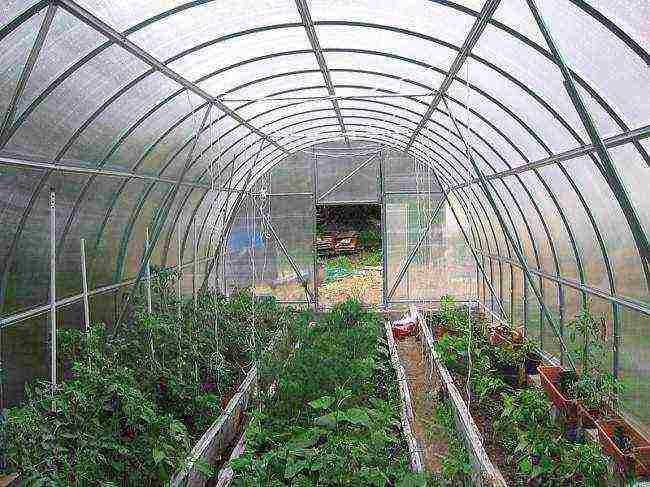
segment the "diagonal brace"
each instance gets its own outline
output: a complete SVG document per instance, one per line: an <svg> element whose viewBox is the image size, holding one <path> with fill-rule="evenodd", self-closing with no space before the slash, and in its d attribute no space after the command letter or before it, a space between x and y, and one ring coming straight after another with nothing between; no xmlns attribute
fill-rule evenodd
<svg viewBox="0 0 650 487"><path fill-rule="evenodd" d="M284 244L279 237L275 229L267 215L264 214L252 195L251 200L257 209L262 219L263 219L278 245L290 264L297 277L302 284L309 299L316 304L316 300L313 294L309 289L309 283L304 278L293 258L289 254ZM317 279L315 275L313 279Z"/></svg>
<svg viewBox="0 0 650 487"><path fill-rule="evenodd" d="M390 300L393 296L396 290L404 276L407 270L425 239L430 229L437 217L444 204L445 200L443 197L439 202L425 229L424 230L415 246L410 253L406 260L402 265L398 273L396 280L388 294L387 300Z"/></svg>
<svg viewBox="0 0 650 487"><path fill-rule="evenodd" d="M366 160L360 165L336 183L328 190L320 196L318 197L318 201L322 201L329 195L344 184L346 182L350 180L353 176L370 163L374 161L378 154L376 153Z"/></svg>

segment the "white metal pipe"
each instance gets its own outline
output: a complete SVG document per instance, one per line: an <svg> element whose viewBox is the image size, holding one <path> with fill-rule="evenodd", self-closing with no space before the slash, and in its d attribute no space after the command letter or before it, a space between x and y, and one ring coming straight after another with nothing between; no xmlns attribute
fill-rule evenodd
<svg viewBox="0 0 650 487"><path fill-rule="evenodd" d="M150 245L149 228L146 228L145 247L145 254L147 257L145 269L146 276L145 277L146 281L147 303L147 307L148 313L152 314L152 301L151 278L150 260L149 251Z"/></svg>
<svg viewBox="0 0 650 487"><path fill-rule="evenodd" d="M197 304L197 300L196 277L198 272L197 251L197 236L196 219L194 219L192 224L193 228L193 260L194 262L192 272L192 281L193 299L193 303L194 309L196 312Z"/></svg>
<svg viewBox="0 0 650 487"><path fill-rule="evenodd" d="M181 314L181 296L182 288L181 290L182 282L183 270L182 262L181 239L180 224L179 220L176 231L177 233L177 267L178 271L177 288L177 310L179 318Z"/></svg>
<svg viewBox="0 0 650 487"><path fill-rule="evenodd" d="M53 188L50 191L50 297L50 322L51 348L50 352L51 364L51 387L53 393L56 388L57 382L57 350L56 327L56 207L55 192Z"/></svg>
<svg viewBox="0 0 650 487"><path fill-rule="evenodd" d="M84 319L85 329L87 332L90 325L89 296L88 291L87 272L86 263L85 240L84 238L81 238L81 263L82 285L83 295L84 315Z"/></svg>

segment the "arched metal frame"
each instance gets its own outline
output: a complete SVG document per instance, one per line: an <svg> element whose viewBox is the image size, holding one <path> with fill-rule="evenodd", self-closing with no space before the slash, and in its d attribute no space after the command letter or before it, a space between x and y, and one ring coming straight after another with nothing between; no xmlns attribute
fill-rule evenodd
<svg viewBox="0 0 650 487"><path fill-rule="evenodd" d="M0 148L11 138L45 98L67 79L101 53L116 43L152 67L125 85L98 106L92 115L82 123L51 161L57 166L87 127L122 96L153 73L163 73L182 87L148 110L119 136L84 184L67 219L58 243L62 247L79 211L105 165L142 123L190 90L205 99L158 136L126 174L107 209L96 241L98 245L118 199L130 181L139 177L136 172L159 143L191 117L204 113L203 121L197 133L178 148L143 191L124 228L114 279L119 284L131 234L140 219L140 213L152 190L170 182L164 179L166 170L191 146L180 176L161 199L154 217L155 234L148 255L152 252L160 235L164 240L163 262L166 262L173 231L196 189L203 192L193 209L183 239L182 252L187 244L189 229L210 192L203 181L208 169L186 181L185 176L200 163L213 144L244 126L249 130L221 153L230 159L221 170L227 184L210 203L208 212L216 212L223 223L231 220L238 203L256 182L252 175L254 166L260 177L292 152L314 144L316 140L349 139L348 129L356 127L354 140L371 140L410 153L416 160L433 168L449 194L454 194L466 215L474 247L491 261L497 261L501 281L502 265L516 266L506 234L513 231L517 248L523 250L522 231L530 241L534 262L518 263L542 278L558 283L560 308L562 314L562 285L580 290L584 300L591 293L610 300L616 328L620 304L650 316L650 307L617 294L612 264L597 220L564 163L572 158L554 153L530 125L500 100L456 75L466 58L478 62L518 87L564 128L579 146L573 157L585 155L602 171L607 145L588 131L595 147L590 147L559 112L522 82L489 61L470 52L486 24L501 30L564 69L571 80L585 90L622 130L616 138L632 145L649 167L650 159L640 140L650 134L648 125L635 133L585 78L564 65L541 21L540 26L550 50L490 16L500 2L488 0L481 13L447 0L430 0L475 18L475 24L463 47L417 32L387 25L345 21L311 21L307 3L298 1L302 22L262 26L230 34L196 45L161 63L130 43L128 36L158 21L214 0L195 0L161 13L118 33L71 0L41 0L0 29L0 41L43 10L47 10L0 130ZM435 98L431 105L412 97L408 99L428 109L423 114L382 100L362 100L378 109L361 106L345 107L332 98L332 107L299 112L273 119L258 127L251 121L295 104L290 104L263 111L246 120L237 113L254 103L246 103L231 109L222 100L228 95L267 80L299 74L322 72L324 86L288 88L271 96L281 95L310 88L325 89L333 96L340 87L388 93L392 91L373 87L334 84L329 73L341 71L393 79L430 91ZM59 7L110 38L75 63L43 90L15 120L17 102L28 79ZM218 42L265 31L305 27L312 49L269 54L221 68L193 82L185 79L167 67L171 63ZM449 71L400 55L357 49L321 49L313 25L360 27L395 32L441 45L457 53L456 61ZM473 128L460 124L486 147L474 150L481 163L492 172L486 175L498 206L488 207L476 185L479 180L466 178L469 164L458 134L428 116L435 111L449 118L454 116L434 106L435 99L455 103L503 139L526 163L513 167L499 151ZM605 267L609 293L588 286L576 237L560 201L537 167L555 164L576 195L594 233ZM199 89L198 84L242 65L277 57L314 52L320 70L304 70L259 77L235 87L215 98ZM386 73L357 69L329 69L322 54L328 52L348 52L383 56L430 69L446 77L445 89L436 94L430 86ZM522 149L493 123L444 91L454 81L461 82L517 123L548 155L548 161L530 161ZM539 206L519 174L524 168L534 174L559 216L573 253L579 282L565 279L561 269L553 235ZM647 285L650 289L650 272L647 237L616 170L605 179L616 198L637 246ZM503 179L512 175L538 217L553 259L554 274L544 271L534 233L511 186ZM628 34L584 0L567 0L598 22L648 65L649 53ZM60 168L50 167L37 184L20 219L1 276L0 306L4 307L4 293L16 246L36 201L52 173ZM199 137L207 130L232 117L237 123L193 158ZM287 124L266 133L269 126L306 114L312 118ZM290 137L305 133L309 141L284 142L286 129L291 131ZM507 208L506 194L522 219L518 226ZM216 120L205 125L212 108L222 110ZM508 169L500 171L490 161L489 153ZM206 282L215 261L209 258L206 264ZM222 249L227 227L222 227L218 249ZM207 239L209 249L217 231L213 227ZM15 321L20 313L2 320L2 326ZM293 130L302 124L320 122L305 129ZM206 228L204 220L198 238L201 243ZM183 185L188 186L185 196L177 194ZM171 213L169 233L162 236ZM245 157L257 143L258 152ZM406 115L421 117L418 123ZM528 1L535 14L534 0ZM178 195L181 199L172 213Z"/></svg>

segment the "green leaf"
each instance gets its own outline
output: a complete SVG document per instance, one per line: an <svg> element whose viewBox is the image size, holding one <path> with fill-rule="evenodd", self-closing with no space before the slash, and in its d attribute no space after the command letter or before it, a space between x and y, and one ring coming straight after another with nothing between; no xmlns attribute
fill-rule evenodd
<svg viewBox="0 0 650 487"><path fill-rule="evenodd" d="M319 410L324 409L328 409L334 402L335 400L336 399L330 396L324 396L316 400L309 402L309 405L313 408Z"/></svg>
<svg viewBox="0 0 650 487"><path fill-rule="evenodd" d="M358 425L365 426L369 426L370 422L370 418L368 413L366 409L358 408L351 408L347 410L340 413L338 418L342 421L347 421L353 424Z"/></svg>
<svg viewBox="0 0 650 487"><path fill-rule="evenodd" d="M325 415L320 417L315 420L315 423L320 426L322 426L329 429L335 429L337 425L337 421L336 416L330 413L330 414Z"/></svg>

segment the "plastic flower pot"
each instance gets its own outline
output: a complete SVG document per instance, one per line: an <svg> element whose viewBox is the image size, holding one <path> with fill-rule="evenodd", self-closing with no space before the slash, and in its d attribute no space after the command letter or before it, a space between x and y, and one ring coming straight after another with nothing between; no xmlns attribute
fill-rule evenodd
<svg viewBox="0 0 650 487"><path fill-rule="evenodd" d="M623 464L638 477L650 475L650 441L646 438L631 425L622 418L600 421L596 421L596 425L598 432L599 440L603 446L604 450L622 464ZM621 450L614 440L614 429L621 426L627 438L631 441L632 447L630 450L625 452Z"/></svg>
<svg viewBox="0 0 650 487"><path fill-rule="evenodd" d="M560 390L558 385L561 374L568 372L564 367L549 365L540 365L538 368L541 384L553 404L560 410L565 412L567 419L572 420L577 419L577 405L576 401L566 397Z"/></svg>

